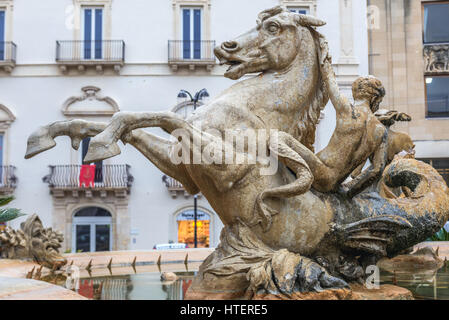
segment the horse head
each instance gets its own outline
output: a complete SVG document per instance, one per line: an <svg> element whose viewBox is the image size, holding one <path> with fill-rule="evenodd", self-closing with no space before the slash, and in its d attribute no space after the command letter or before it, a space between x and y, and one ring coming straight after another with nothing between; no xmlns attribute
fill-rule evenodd
<svg viewBox="0 0 449 320"><path fill-rule="evenodd" d="M295 60L297 56L304 39L304 35L312 31L312 27L323 26L325 22L308 15L297 14L289 11L284 7L280 6L263 11L258 15L257 26L246 33L233 40L224 42L219 46L215 48L215 53L221 64L225 64L229 65L229 69L224 73L225 77L236 80L248 73L271 71L282 71L289 67Z"/></svg>

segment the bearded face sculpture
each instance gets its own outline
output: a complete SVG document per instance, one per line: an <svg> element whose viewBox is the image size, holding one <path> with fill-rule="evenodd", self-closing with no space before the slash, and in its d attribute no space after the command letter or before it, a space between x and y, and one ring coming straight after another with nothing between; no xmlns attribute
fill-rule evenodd
<svg viewBox="0 0 449 320"><path fill-rule="evenodd" d="M59 269L67 263L67 260L59 254L59 250L63 241L63 236L60 232L55 231L51 228L44 228L42 222L36 214L32 214L25 222L21 224L21 229L17 230L8 227L4 231L0 233L0 240L2 251L2 258L15 259L31 259L37 263L51 269Z"/></svg>

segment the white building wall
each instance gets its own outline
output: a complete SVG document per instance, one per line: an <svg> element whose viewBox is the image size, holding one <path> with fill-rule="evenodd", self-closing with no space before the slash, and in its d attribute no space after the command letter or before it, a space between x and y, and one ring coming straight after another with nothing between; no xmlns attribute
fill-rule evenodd
<svg viewBox="0 0 449 320"><path fill-rule="evenodd" d="M99 87L103 96L109 96L117 102L121 110L136 111L157 111L171 109L177 104L176 98L180 89L185 89L193 93L206 87L212 98L234 82L222 76L224 69L217 65L209 72L202 68L194 71L184 70L172 71L167 63L167 40L173 40L173 7L170 0L113 0L111 10L111 39L124 40L126 44L126 62L119 75L107 69L102 76L90 70L82 74L72 70L65 76L55 63L55 40L74 40L75 30L67 27L71 20L73 0L52 0L40 1L14 0L12 39L18 46L17 65L10 74L0 72L0 103L11 109L17 118L10 128L8 146L9 152L5 157L8 163L17 167L18 186L15 192L17 200L12 204L28 213L39 213L45 225L52 225L52 197L47 184L42 182L42 177L49 173L48 165L80 164L79 153L71 150L69 138L57 137L57 147L29 160L24 159L28 135L39 126L55 121L67 119L61 112L62 105L67 98L81 94L81 87L91 85ZM143 249L152 248L154 244L177 240L173 229L174 223L173 214L181 208L193 205L193 197L186 199L181 195L173 200L161 179L162 173L131 146L124 146L121 155L104 163L129 164L134 178L129 200L130 230L123 231L132 233L129 249ZM211 39L218 43L233 38L255 26L257 15L260 11L279 4L279 0L242 1L236 0L211 0ZM349 1L353 3L353 45L358 64L347 67L342 86L349 96L348 80L368 72L368 62L365 1ZM340 59L340 35L339 0L317 0L317 16L329 23L320 29L328 38L335 63ZM325 146L335 127L335 112L329 104L320 125L316 144L318 151ZM211 242L213 246L218 244L221 223L216 221ZM204 198L200 198L198 206L212 210ZM13 226L17 227L24 217L14 222ZM154 133L164 134L158 129L150 129Z"/></svg>

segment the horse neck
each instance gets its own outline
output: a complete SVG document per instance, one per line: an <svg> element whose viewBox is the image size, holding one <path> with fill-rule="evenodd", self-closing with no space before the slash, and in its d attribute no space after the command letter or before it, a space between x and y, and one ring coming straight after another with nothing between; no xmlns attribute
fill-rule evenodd
<svg viewBox="0 0 449 320"><path fill-rule="evenodd" d="M296 57L290 66L283 70L278 72L270 71L263 72L261 75L242 81L232 87L235 91L245 91L251 88L251 92L254 97L262 96L266 97L264 103L269 106L276 105L280 98L290 107L292 106L300 113L304 111L304 107L308 107L316 93L316 89L319 85L319 73L317 53L317 48L312 36L309 34L311 38L304 41ZM275 92L289 92L281 97L274 94L269 94ZM296 124L297 120L292 119Z"/></svg>

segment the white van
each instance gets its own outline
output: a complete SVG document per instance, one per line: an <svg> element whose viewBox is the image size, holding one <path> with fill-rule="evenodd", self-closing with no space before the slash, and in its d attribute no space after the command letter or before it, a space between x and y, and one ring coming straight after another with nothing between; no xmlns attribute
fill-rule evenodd
<svg viewBox="0 0 449 320"><path fill-rule="evenodd" d="M158 244L154 246L154 249L158 250L162 250L179 249L183 249L187 248L187 245L184 243L169 243L167 244Z"/></svg>

